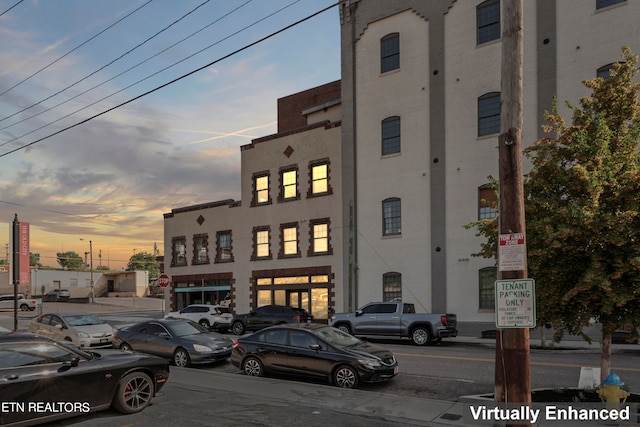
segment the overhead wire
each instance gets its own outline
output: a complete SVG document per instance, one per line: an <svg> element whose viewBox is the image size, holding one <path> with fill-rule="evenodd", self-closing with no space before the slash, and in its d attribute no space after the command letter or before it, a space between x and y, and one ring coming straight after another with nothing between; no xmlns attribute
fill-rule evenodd
<svg viewBox="0 0 640 427"><path fill-rule="evenodd" d="M6 10L1 13L0 12L0 17L4 15L17 6L25 0L19 0L17 3L10 7Z"/></svg>
<svg viewBox="0 0 640 427"><path fill-rule="evenodd" d="M136 68L183 42L189 39L225 18L254 0L247 0L246 2L235 8L219 18L213 21L196 31L174 43L142 61L104 81L69 98L59 103L21 120L13 123L0 129L0 131L7 129L43 114L71 101L78 98L83 95L108 83ZM0 144L1 147L14 140Z"/></svg>
<svg viewBox="0 0 640 427"><path fill-rule="evenodd" d="M77 81L56 92L41 100L10 115L0 119L0 122L17 115L34 107L39 105L48 100L58 95L75 86L101 71L126 56L153 39L190 15L210 1L211 0L206 0L194 8L190 11L157 32L143 41L114 59Z"/></svg>
<svg viewBox="0 0 640 427"><path fill-rule="evenodd" d="M154 0L148 0L148 1L107 27L88 39L83 42L79 45L75 47L60 57L41 68L37 71L15 84L1 93L0 92L0 97L4 95L20 85L24 83L64 58L88 43L107 31L138 11L152 2Z"/></svg>
<svg viewBox="0 0 640 427"><path fill-rule="evenodd" d="M266 36L240 48L226 55L181 76L108 109L62 129L24 145L4 153L0 154L0 158L21 150L76 127L141 98L159 90L224 60L279 34L312 18L338 5L340 3L335 3L323 9L284 27ZM187 57L160 70L118 91L96 101L82 108L68 114L54 121L0 144L0 147L17 140L53 124L94 105L166 70L186 60L248 28L290 6L290 4L242 29L237 31L223 39L204 48Z"/></svg>

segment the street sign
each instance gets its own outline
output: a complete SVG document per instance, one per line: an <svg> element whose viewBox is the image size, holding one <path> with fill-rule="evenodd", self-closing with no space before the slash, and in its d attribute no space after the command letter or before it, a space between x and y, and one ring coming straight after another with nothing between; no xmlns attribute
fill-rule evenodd
<svg viewBox="0 0 640 427"><path fill-rule="evenodd" d="M498 259L498 267L499 271L521 271L525 270L526 249L525 237L524 233L513 233L511 234L502 234L499 236Z"/></svg>
<svg viewBox="0 0 640 427"><path fill-rule="evenodd" d="M532 279L514 279L512 280L498 280L495 282L496 314L496 326L499 328L535 328L536 324L535 293L535 281Z"/></svg>
<svg viewBox="0 0 640 427"><path fill-rule="evenodd" d="M165 288L170 285L170 280L168 276L165 274L163 274L159 276L158 280L158 284L161 288Z"/></svg>

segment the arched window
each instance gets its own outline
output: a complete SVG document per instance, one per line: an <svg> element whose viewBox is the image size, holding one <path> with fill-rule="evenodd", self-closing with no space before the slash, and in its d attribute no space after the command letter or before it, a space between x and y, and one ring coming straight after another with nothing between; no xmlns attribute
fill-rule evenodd
<svg viewBox="0 0 640 427"><path fill-rule="evenodd" d="M399 33L392 33L382 38L380 42L381 60L381 73L385 73L400 68Z"/></svg>
<svg viewBox="0 0 640 427"><path fill-rule="evenodd" d="M382 156L401 152L401 126L400 117L396 116L392 116L382 121Z"/></svg>
<svg viewBox="0 0 640 427"><path fill-rule="evenodd" d="M477 45L500 39L500 4L499 0L487 0L476 7L477 27Z"/></svg>
<svg viewBox="0 0 640 427"><path fill-rule="evenodd" d="M383 234L384 236L401 234L401 200L398 198L390 198L382 201L383 219Z"/></svg>
<svg viewBox="0 0 640 427"><path fill-rule="evenodd" d="M482 136L500 133L500 92L491 92L493 93L488 93L478 98L478 136Z"/></svg>
<svg viewBox="0 0 640 427"><path fill-rule="evenodd" d="M383 301L402 301L402 277L400 273L396 272L390 272L383 274Z"/></svg>

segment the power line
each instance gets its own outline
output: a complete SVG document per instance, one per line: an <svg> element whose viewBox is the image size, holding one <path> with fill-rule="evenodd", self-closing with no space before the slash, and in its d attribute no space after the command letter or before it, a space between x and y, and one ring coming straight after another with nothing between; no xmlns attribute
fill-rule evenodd
<svg viewBox="0 0 640 427"><path fill-rule="evenodd" d="M249 0L217 19L173 44L163 49L151 56L129 68L102 82L97 85L79 93L78 94L59 103L21 120L13 123L0 129L0 131L4 130L29 120L47 112L80 97L81 96L110 82L165 52L201 32L235 12L254 0ZM16 139L26 136L27 135L22 135L19 137L1 144L0 147ZM92 104L84 108L86 108L94 104ZM81 111L83 109L75 111ZM135 83L136 85L139 81Z"/></svg>
<svg viewBox="0 0 640 427"><path fill-rule="evenodd" d="M63 55L37 71L14 85L4 91L5 92L0 93L0 97L4 95L15 88L38 74L67 56L99 36L122 21L141 9L146 6L154 0L148 0L148 1L128 14L123 17L88 39L68 52Z"/></svg>
<svg viewBox="0 0 640 427"><path fill-rule="evenodd" d="M17 3L10 7L6 10L4 12L0 13L0 17L2 16L17 6L25 0L19 0Z"/></svg>
<svg viewBox="0 0 640 427"><path fill-rule="evenodd" d="M340 4L335 3L327 7L280 29L268 35L238 49L228 54L168 82L108 109L87 118L72 125L66 127L46 136L4 153L0 154L0 158L34 145L59 134L88 122L94 119L157 91L205 69L215 64L231 57L260 43L271 38L312 18ZM53 122L54 123L69 116L70 114ZM35 131L43 128L41 127L29 133L35 132ZM1 145L5 145L11 140ZM88 105L90 106L96 103Z"/></svg>
<svg viewBox="0 0 640 427"><path fill-rule="evenodd" d="M148 42L173 26L190 15L210 1L211 0L206 0L178 19L174 21L143 41L106 64L77 81L41 100L10 115L0 119L0 122L15 116L40 104L58 95L82 82L106 68Z"/></svg>

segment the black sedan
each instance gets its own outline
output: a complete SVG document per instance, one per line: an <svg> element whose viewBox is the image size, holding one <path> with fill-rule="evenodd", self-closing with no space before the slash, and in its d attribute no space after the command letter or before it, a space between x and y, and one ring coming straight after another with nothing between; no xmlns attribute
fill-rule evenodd
<svg viewBox="0 0 640 427"><path fill-rule="evenodd" d="M256 331L271 326L288 323L297 323L312 322L314 317L305 310L300 308L294 308L289 306L271 305L266 305L251 311L245 314L238 314L231 320L231 331L236 335L241 335L247 331Z"/></svg>
<svg viewBox="0 0 640 427"><path fill-rule="evenodd" d="M324 379L337 386L347 388L357 388L360 382L382 382L390 379L398 373L398 364L392 352L354 337L331 326L306 323L308 324L289 324L271 327L239 339L235 342L231 358L232 364L242 369L245 374L253 376L262 376L268 372L288 374Z"/></svg>
<svg viewBox="0 0 640 427"><path fill-rule="evenodd" d="M159 319L147 321L119 329L114 332L117 347L124 350L132 350L151 354L169 359L177 366L185 367L195 364L210 363L229 359L234 342L229 338L213 332L192 321L183 319Z"/></svg>
<svg viewBox="0 0 640 427"><path fill-rule="evenodd" d="M88 413L112 407L122 413L129 414L141 411L149 405L152 399L169 378L169 365L166 360L148 355L124 352L114 349L85 352L73 346L36 335L25 333L9 333L0 335L0 393L2 404L0 415L0 425L32 425Z"/></svg>

